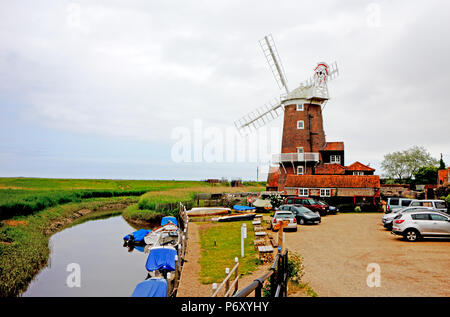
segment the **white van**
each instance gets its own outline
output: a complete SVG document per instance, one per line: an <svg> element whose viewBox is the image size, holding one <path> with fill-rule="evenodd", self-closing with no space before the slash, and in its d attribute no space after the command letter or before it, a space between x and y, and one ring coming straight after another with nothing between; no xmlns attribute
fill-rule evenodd
<svg viewBox="0 0 450 317"><path fill-rule="evenodd" d="M447 213L448 212L446 206L445 201L443 200L412 200L409 206L412 207L430 207L434 209L435 210Z"/></svg>
<svg viewBox="0 0 450 317"><path fill-rule="evenodd" d="M386 213L390 213L391 212L395 209L407 207L409 207L411 202L414 200L410 198L391 197L389 199L388 197L386 208Z"/></svg>

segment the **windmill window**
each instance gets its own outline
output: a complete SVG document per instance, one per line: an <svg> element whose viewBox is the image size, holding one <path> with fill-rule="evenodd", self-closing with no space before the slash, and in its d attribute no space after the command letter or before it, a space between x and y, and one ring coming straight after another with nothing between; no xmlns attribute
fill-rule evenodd
<svg viewBox="0 0 450 317"><path fill-rule="evenodd" d="M303 166L298 166L297 169L297 175L303 175L304 174L304 170Z"/></svg>
<svg viewBox="0 0 450 317"><path fill-rule="evenodd" d="M297 153L299 154L303 154L304 152L304 148L302 147L297 147Z"/></svg>
<svg viewBox="0 0 450 317"><path fill-rule="evenodd" d="M304 129L304 122L303 120L299 120L298 122L297 120L297 129Z"/></svg>
<svg viewBox="0 0 450 317"><path fill-rule="evenodd" d="M302 104L297 104L296 106L296 110L299 111L304 111L304 105Z"/></svg>
<svg viewBox="0 0 450 317"><path fill-rule="evenodd" d="M354 170L353 175L360 175L360 176L364 175L364 172L362 171L355 171Z"/></svg>

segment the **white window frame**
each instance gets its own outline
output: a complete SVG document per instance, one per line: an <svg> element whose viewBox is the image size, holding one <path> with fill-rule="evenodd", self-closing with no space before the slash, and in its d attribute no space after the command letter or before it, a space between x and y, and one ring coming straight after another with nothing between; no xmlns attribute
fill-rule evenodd
<svg viewBox="0 0 450 317"><path fill-rule="evenodd" d="M297 171L296 169L297 175L304 175L304 167L302 166L297 166ZM301 173L299 173L299 168L301 168Z"/></svg>
<svg viewBox="0 0 450 317"><path fill-rule="evenodd" d="M330 163L335 163L340 164L341 162L341 156L339 155L330 155Z"/></svg>
<svg viewBox="0 0 450 317"><path fill-rule="evenodd" d="M297 147L297 154L304 154L304 148L302 147ZM301 150L301 151L298 150L302 149Z"/></svg>
<svg viewBox="0 0 450 317"><path fill-rule="evenodd" d="M302 120L298 120L297 123L297 129L304 129L304 121ZM299 123L301 123L301 127L300 128Z"/></svg>
<svg viewBox="0 0 450 317"><path fill-rule="evenodd" d="M330 197L331 195L331 189L327 188L323 188L321 189L320 190L320 197Z"/></svg>
<svg viewBox="0 0 450 317"><path fill-rule="evenodd" d="M301 197L308 197L309 195L309 189L307 188L297 188L298 192L298 196Z"/></svg>
<svg viewBox="0 0 450 317"><path fill-rule="evenodd" d="M296 111L304 111L304 104L297 104L296 107Z"/></svg>
<svg viewBox="0 0 450 317"><path fill-rule="evenodd" d="M364 174L364 172L362 171L353 171L353 175L363 176Z"/></svg>

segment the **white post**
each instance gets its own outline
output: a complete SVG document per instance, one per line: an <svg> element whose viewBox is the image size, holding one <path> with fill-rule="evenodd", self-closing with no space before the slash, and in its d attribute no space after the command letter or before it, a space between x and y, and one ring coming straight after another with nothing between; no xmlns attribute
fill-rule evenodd
<svg viewBox="0 0 450 317"><path fill-rule="evenodd" d="M241 257L244 257L244 240L247 236L247 231L246 224L243 224L241 228Z"/></svg>

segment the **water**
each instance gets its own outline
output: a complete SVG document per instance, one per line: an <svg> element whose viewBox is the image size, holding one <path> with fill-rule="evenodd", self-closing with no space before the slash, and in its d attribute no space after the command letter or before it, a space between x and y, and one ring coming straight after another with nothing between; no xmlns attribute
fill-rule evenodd
<svg viewBox="0 0 450 317"><path fill-rule="evenodd" d="M94 220L83 223L54 234L50 239L50 247L51 251L48 265L36 276L22 296L38 296L42 297L69 296L122 296L129 297L138 283L144 280L147 275L145 265L148 255L136 249L129 252L128 248L123 247L123 236L135 231L121 216L115 216L107 219ZM80 272L80 287L69 287L66 281L75 282L73 268L67 272L67 267L72 263L79 264Z"/></svg>

